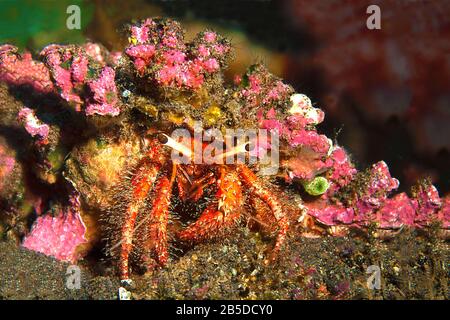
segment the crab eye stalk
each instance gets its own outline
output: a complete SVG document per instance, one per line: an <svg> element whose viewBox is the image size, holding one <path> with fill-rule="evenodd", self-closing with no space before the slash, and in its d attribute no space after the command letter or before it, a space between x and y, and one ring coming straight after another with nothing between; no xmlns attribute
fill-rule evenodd
<svg viewBox="0 0 450 320"><path fill-rule="evenodd" d="M162 144L164 144L164 145L168 143L168 137L164 134L158 134L157 139L158 137L158 141Z"/></svg>
<svg viewBox="0 0 450 320"><path fill-rule="evenodd" d="M159 136L158 134L158 139L160 142L162 144L169 147L178 152L189 158L192 158L193 152L192 154L192 150L183 144L180 143L165 134L160 134Z"/></svg>

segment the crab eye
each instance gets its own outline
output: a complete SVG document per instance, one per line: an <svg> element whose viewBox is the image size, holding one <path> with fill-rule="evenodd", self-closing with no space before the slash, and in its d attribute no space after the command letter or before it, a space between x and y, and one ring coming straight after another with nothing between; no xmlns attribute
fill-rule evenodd
<svg viewBox="0 0 450 320"><path fill-rule="evenodd" d="M157 138L160 143L163 144L167 144L169 140L168 138L169 137L164 134L158 134Z"/></svg>

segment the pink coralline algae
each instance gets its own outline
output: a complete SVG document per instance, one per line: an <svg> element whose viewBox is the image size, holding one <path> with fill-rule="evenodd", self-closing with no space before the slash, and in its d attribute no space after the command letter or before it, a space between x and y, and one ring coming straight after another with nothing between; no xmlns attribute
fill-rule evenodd
<svg viewBox="0 0 450 320"><path fill-rule="evenodd" d="M21 55L17 53L18 49L11 45L0 45L0 82L5 82L15 86L29 86L37 92L44 93L49 93L53 91L54 87L50 77L49 71L42 62L33 61L31 54L27 52Z"/></svg>
<svg viewBox="0 0 450 320"><path fill-rule="evenodd" d="M442 204L439 194L435 187L428 182L426 181L413 188L413 195L414 197L413 204L416 211L416 215L415 222L419 225L425 226L432 222L433 218L436 217L437 213L441 208Z"/></svg>
<svg viewBox="0 0 450 320"><path fill-rule="evenodd" d="M330 186L327 193L329 196L333 194L341 188L347 186L353 179L357 171L353 164L351 163L349 158L347 154L343 148L339 147L335 147L333 151L329 157L326 161L326 166L329 170L327 176L330 183Z"/></svg>
<svg viewBox="0 0 450 320"><path fill-rule="evenodd" d="M235 82L238 86L237 96L244 103L244 112L248 113L250 117L254 116L260 128L277 131L282 139L289 145L289 153L296 153L296 157L288 156L286 160L282 160L282 166L287 169L286 181L291 181L296 178L302 180L311 180L319 173L331 168L335 162L333 158L337 153L330 159L334 149L331 140L324 135L318 133L315 126L324 120L324 112L318 108L313 107L309 98L303 94L294 93L293 89L271 74L262 65L254 65L241 77L236 78ZM339 172L335 170L337 176Z"/></svg>
<svg viewBox="0 0 450 320"><path fill-rule="evenodd" d="M411 200L406 193L400 193L389 199L385 201L382 208L377 212L375 220L379 222L380 228L389 229L396 229L400 228L405 225L408 226L413 226L415 218L415 211Z"/></svg>
<svg viewBox="0 0 450 320"><path fill-rule="evenodd" d="M387 166L385 162L381 161L371 167L363 181L363 185L352 195L353 199L350 200L351 208L345 208L341 205L338 205L336 215L339 218L334 222L340 222L348 224L353 224L359 226L366 226L375 220L374 212L382 207L387 198L387 195L392 191L398 188L399 184L398 180L391 177ZM321 220L322 211L313 211L311 214Z"/></svg>
<svg viewBox="0 0 450 320"><path fill-rule="evenodd" d="M41 56L43 56L45 62L51 73L56 86L62 98L67 101L75 103L77 106L77 110L79 110L82 100L74 90L76 85L81 85L84 80L85 74L87 71L87 59L77 58L77 62L73 65L70 64L72 56L72 52L67 47L67 50L58 45L49 45L41 51ZM73 79L71 78L73 73Z"/></svg>
<svg viewBox="0 0 450 320"><path fill-rule="evenodd" d="M327 154L332 146L330 141L325 135L321 135L316 132L317 131L300 129L301 130L294 130L290 132L290 145L294 147L297 146L306 146L310 148L319 154L323 154L323 155Z"/></svg>
<svg viewBox="0 0 450 320"><path fill-rule="evenodd" d="M126 51L127 55L131 57L134 61L134 65L139 74L143 74L145 70L146 67L150 64L151 60L151 59L154 55L155 51L155 49L154 45L136 45L129 47Z"/></svg>
<svg viewBox="0 0 450 320"><path fill-rule="evenodd" d="M398 188L400 182L396 179L391 177L387 164L383 161L380 161L372 166L371 170L369 172L369 177L361 191L357 196L356 206L359 214L358 220L362 222L369 220L369 216L374 210L379 208L385 200L390 192Z"/></svg>
<svg viewBox="0 0 450 320"><path fill-rule="evenodd" d="M385 201L382 208L377 214L377 220L382 228L399 228L403 226L417 227L421 228L430 226L434 222L441 222L443 229L448 229L450 221L448 195L445 199L440 199L437 189L426 180L413 188L412 193L412 199L405 193L401 193Z"/></svg>
<svg viewBox="0 0 450 320"><path fill-rule="evenodd" d="M82 47L88 57L103 67L109 63L113 65L117 65L117 60L121 53L119 52L109 52L102 46L96 43L89 42L87 43L82 45Z"/></svg>
<svg viewBox="0 0 450 320"><path fill-rule="evenodd" d="M146 43L149 41L149 37L150 27L152 30L156 27L156 23L151 19L149 18L143 21L142 21L140 25L135 25L131 26L130 31L130 37L129 41L132 43L136 43L141 44Z"/></svg>
<svg viewBox="0 0 450 320"><path fill-rule="evenodd" d="M98 79L90 82L88 82L89 90L93 93L92 102L89 102L86 107L86 114L89 115L97 114L102 115L110 115L115 116L120 113L120 109L116 106L118 101L116 85L115 84L115 71L109 67L104 67Z"/></svg>
<svg viewBox="0 0 450 320"><path fill-rule="evenodd" d="M318 221L327 226L334 226L345 225L360 228L368 227L369 224L375 223L379 229L395 230L404 227L429 227L434 222L440 222L442 229L448 229L450 220L448 196L442 200L435 187L426 181L413 188L411 199L405 192L399 193L388 199L389 193L398 188L398 180L391 177L386 164L382 161L372 166L368 173L362 187L354 195L348 206L336 200L330 200L327 194L319 200L305 204L304 210Z"/></svg>
<svg viewBox="0 0 450 320"><path fill-rule="evenodd" d="M115 66L120 55L111 55L98 44L89 43L82 46L70 45L66 46L53 44L44 48L40 54L43 62L33 60L30 53L18 54L17 48L11 45L0 45L0 81L15 86L30 86L35 92L45 94L52 93L59 94L61 98L74 106L77 111L81 111L84 106L86 115L117 116L120 112L119 101L117 95L116 85L114 79L116 71L107 65L108 62Z"/></svg>
<svg viewBox="0 0 450 320"><path fill-rule="evenodd" d="M92 56L88 55L82 47L70 46L50 45L42 50L41 55L50 70L61 97L68 102L74 104L77 111L81 111L81 107L84 106L86 115L90 116L94 114L116 116L121 112L118 106L117 90L114 80L115 72L111 67L103 66L104 62L104 58L100 55L100 48L96 48L92 43L87 48ZM86 85L90 90L85 90Z"/></svg>
<svg viewBox="0 0 450 320"><path fill-rule="evenodd" d="M450 194L449 194L443 199L441 211L439 211L438 218L439 221L442 221L443 227L443 228L448 229L450 228Z"/></svg>
<svg viewBox="0 0 450 320"><path fill-rule="evenodd" d="M179 88L198 89L203 85L206 77L220 71L226 62L231 48L229 44L215 33L210 31L199 34L191 43L185 44L183 31L178 23L168 20L162 21L158 20L146 19L139 25L135 25L130 28L130 46L126 48L125 52L131 59L137 72L141 76L147 76L161 86Z"/></svg>
<svg viewBox="0 0 450 320"><path fill-rule="evenodd" d="M239 86L238 96L246 103L248 111L260 111L262 107L267 113L269 106L280 106L289 100L290 95L294 93L293 89L274 76L263 66L258 64L251 66L247 72L242 76L235 77L235 84Z"/></svg>
<svg viewBox="0 0 450 320"><path fill-rule="evenodd" d="M302 94L294 94L293 89L272 75L262 65L255 65L242 77L236 82L240 87L238 94L241 99L245 102L246 107L250 113L256 112L256 116L260 128L272 130L277 130L282 137L293 147L301 146L309 148L323 156L330 152L331 146L330 140L324 135L318 134L314 126L322 122L324 118L324 113L319 109L313 107L309 98ZM290 106L288 110L281 109L287 104Z"/></svg>
<svg viewBox="0 0 450 320"><path fill-rule="evenodd" d="M70 206L60 210L54 215L49 213L39 216L32 227L30 234L25 237L23 241L22 246L28 249L42 253L49 256L52 256L59 260L70 262L74 262L79 259L78 247L87 241L85 237L86 228L82 220L78 210L79 206L77 198L72 198Z"/></svg>
<svg viewBox="0 0 450 320"><path fill-rule="evenodd" d="M325 201L319 200L311 203L307 203L303 210L307 210L307 214L315 218L319 222L327 226L345 225L349 225L353 222L355 214L353 208L347 208L340 204L330 204Z"/></svg>
<svg viewBox="0 0 450 320"><path fill-rule="evenodd" d="M50 127L46 124L43 124L36 116L33 110L29 108L23 108L18 115L18 120L23 123L26 131L33 137L37 137L39 143L44 144L48 143L47 139L49 134Z"/></svg>

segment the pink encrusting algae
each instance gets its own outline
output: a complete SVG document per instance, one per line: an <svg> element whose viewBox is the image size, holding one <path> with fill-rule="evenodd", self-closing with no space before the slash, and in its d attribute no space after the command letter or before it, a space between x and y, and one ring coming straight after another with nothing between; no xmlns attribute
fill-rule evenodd
<svg viewBox="0 0 450 320"><path fill-rule="evenodd" d="M23 108L18 115L18 120L23 123L25 130L33 137L37 137L37 138L41 144L47 144L47 140L49 133L50 129L49 125L42 123L36 116L33 110L29 108Z"/></svg>
<svg viewBox="0 0 450 320"><path fill-rule="evenodd" d="M118 104L116 84L114 83L115 71L110 67L104 65L104 59L99 52L100 48L90 44L86 47L89 51L91 57L86 53L83 47L54 45L50 45L42 50L41 55L51 73L53 79L61 97L68 102L74 105L76 110L80 112L84 106L86 115L91 116L95 114L105 116L116 116L121 112Z"/></svg>
<svg viewBox="0 0 450 320"><path fill-rule="evenodd" d="M87 242L85 237L86 229L79 212L79 199L75 195L70 200L70 205L64 208L59 210L55 213L48 213L37 218L33 225L30 233L23 240L22 246L28 249L36 251L63 261L74 262L80 258L77 248L81 245Z"/></svg>
<svg viewBox="0 0 450 320"><path fill-rule="evenodd" d="M74 91L74 86L76 85L76 81L72 79L72 72L70 69L70 60L72 57L72 53L68 48L66 49L59 45L49 45L42 50L41 54L44 58L44 60L51 73L53 79L61 97L66 101L75 103L78 110L81 103L81 98ZM80 80L85 76L80 72L82 68L74 66L73 70L79 83L77 84L81 84ZM78 66L81 65L79 61ZM66 64L62 66L64 62Z"/></svg>
<svg viewBox="0 0 450 320"><path fill-rule="evenodd" d="M92 101L87 102L86 110L86 114L89 115L97 114L100 115L108 115L115 116L120 113L120 108L116 107L118 100L117 93L117 89L115 83L115 72L112 68L108 67L104 67L102 70L99 78L93 81L88 82L89 89L93 94Z"/></svg>
<svg viewBox="0 0 450 320"><path fill-rule="evenodd" d="M404 191L388 199L389 193L398 188L398 180L391 177L384 162L379 162L372 167L369 180L360 193L356 195L351 206L346 206L337 201L330 201L327 194L318 201L304 204L308 214L327 226L334 226L343 224L359 228L366 227L371 223L376 223L379 228L391 230L399 229L405 226L422 228L429 226L434 222L440 222L442 229L448 229L450 220L448 196L442 200L434 186L425 181L416 186L411 199Z"/></svg>
<svg viewBox="0 0 450 320"><path fill-rule="evenodd" d="M145 74L161 86L180 88L198 89L203 85L206 76L219 72L224 65L231 49L230 45L215 33L210 31L200 35L190 44L184 44L184 33L179 24L175 22L165 23L156 23L150 18L130 28L129 46L125 49L125 53L131 58L139 75L143 76Z"/></svg>
<svg viewBox="0 0 450 320"><path fill-rule="evenodd" d="M38 62L32 59L31 53L26 52L21 55L17 54L18 48L7 44L5 45L0 45L0 81L9 83L9 84L17 86L24 86L26 85L32 87L37 92L44 93L49 93L53 91L54 87L50 77L49 71L42 62Z"/></svg>
<svg viewBox="0 0 450 320"><path fill-rule="evenodd" d="M277 130L284 137L291 147L304 146L312 149L319 154L326 155L330 150L332 146L330 140L324 135L318 134L314 126L320 123L324 120L324 114L322 110L313 107L309 98L302 94L295 94L291 88L274 77L263 66L255 66L236 82L241 88L238 93L241 98L249 108L256 111L256 116L261 129ZM290 106L287 111L280 108L268 107L270 106L285 105L287 102Z"/></svg>
<svg viewBox="0 0 450 320"><path fill-rule="evenodd" d="M416 216L415 221L418 225L422 226L426 226L434 220L438 212L442 206L442 202L437 191L436 187L427 182L420 184L413 189L414 198L413 205L416 211Z"/></svg>
<svg viewBox="0 0 450 320"><path fill-rule="evenodd" d="M376 217L375 212L385 204L389 192L398 188L399 183L397 179L391 177L386 164L382 160L372 166L368 173L368 177L363 187L355 193L351 201L351 207L346 207L341 203L334 204L327 198L333 195L326 194L320 206L316 204L306 204L306 207L310 207L308 213L316 218L321 222L327 225L335 225L340 223L362 227L368 226L368 224L376 221ZM385 225L385 220L381 225ZM394 222L392 227L395 227Z"/></svg>
<svg viewBox="0 0 450 320"><path fill-rule="evenodd" d="M349 184L353 179L357 171L353 164L350 161L347 154L343 148L339 147L335 147L333 151L329 157L326 161L326 167L330 167L328 178L330 182L330 186L327 192L328 195L332 195L341 188Z"/></svg>
<svg viewBox="0 0 450 320"><path fill-rule="evenodd" d="M379 223L381 228L400 228L403 226L413 226L415 217L415 211L411 200L406 193L400 193L389 199L384 202L383 206L377 213L376 219Z"/></svg>
<svg viewBox="0 0 450 320"><path fill-rule="evenodd" d="M105 56L104 52L106 52L106 49L103 49L99 44L90 42L88 43L87 43L82 46L87 56L103 66L107 64L107 59Z"/></svg>
<svg viewBox="0 0 450 320"><path fill-rule="evenodd" d="M450 228L450 194L447 195L447 196L443 198L442 207L438 214L438 220L442 222L443 224L443 228L448 229Z"/></svg>

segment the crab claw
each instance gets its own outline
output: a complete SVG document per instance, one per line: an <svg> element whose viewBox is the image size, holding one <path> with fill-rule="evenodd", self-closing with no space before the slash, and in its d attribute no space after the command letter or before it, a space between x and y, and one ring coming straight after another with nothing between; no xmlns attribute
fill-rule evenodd
<svg viewBox="0 0 450 320"><path fill-rule="evenodd" d="M214 236L219 234L219 231L228 229L233 226L238 222L241 215L241 207L243 203L243 197L239 179L236 173L222 167L220 170L220 179L217 181L218 189L216 196L219 202L210 204L204 211L196 222L188 226L189 227L178 234L178 238L183 241L188 241L197 242Z"/></svg>

